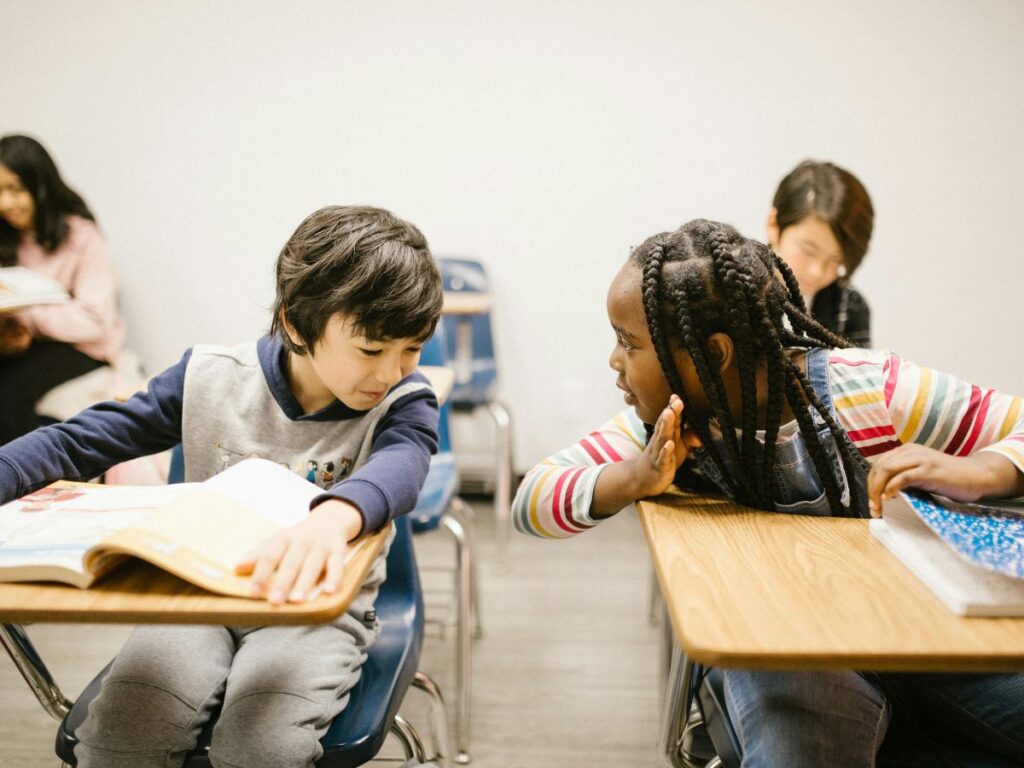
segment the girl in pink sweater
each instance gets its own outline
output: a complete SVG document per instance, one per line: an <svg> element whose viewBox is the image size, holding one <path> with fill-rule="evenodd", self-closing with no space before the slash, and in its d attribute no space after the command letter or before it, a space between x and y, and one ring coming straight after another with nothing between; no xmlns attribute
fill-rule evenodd
<svg viewBox="0 0 1024 768"><path fill-rule="evenodd" d="M28 136L10 135L0 138L0 266L22 266L60 282L72 299L63 304L37 306L0 316L0 445L37 427L34 405L49 390L115 359L124 341L124 324L117 308L115 275L94 217L81 197L66 185L48 152L36 141Z"/></svg>

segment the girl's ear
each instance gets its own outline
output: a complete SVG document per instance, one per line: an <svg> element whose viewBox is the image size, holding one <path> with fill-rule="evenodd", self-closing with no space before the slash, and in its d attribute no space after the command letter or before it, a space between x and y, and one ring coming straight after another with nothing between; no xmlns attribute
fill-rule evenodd
<svg viewBox="0 0 1024 768"><path fill-rule="evenodd" d="M735 346L733 341L728 334L721 332L711 333L706 342L709 356L717 368L720 374L724 374L728 370L735 364Z"/></svg>
<svg viewBox="0 0 1024 768"><path fill-rule="evenodd" d="M768 244L774 249L777 249L780 233L778 225L777 210L774 206L769 211L766 223L766 235Z"/></svg>

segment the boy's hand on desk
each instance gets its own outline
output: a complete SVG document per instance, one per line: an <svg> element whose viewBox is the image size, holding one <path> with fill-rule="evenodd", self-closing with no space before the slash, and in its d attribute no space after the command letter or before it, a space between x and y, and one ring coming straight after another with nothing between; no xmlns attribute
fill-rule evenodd
<svg viewBox="0 0 1024 768"><path fill-rule="evenodd" d="M681 429L683 404L678 395L672 394L670 398L669 405L664 409L655 425L651 438L640 457L634 459L637 499L662 493L672 484L676 472L688 456L692 449L700 446L700 440L694 432Z"/></svg>
<svg viewBox="0 0 1024 768"><path fill-rule="evenodd" d="M362 527L362 516L356 507L339 499L332 499L317 505L305 520L278 533L261 544L235 566L238 575L251 574L250 581L253 595L265 595L271 604L277 605L287 602L303 602L323 576L323 590L331 594L339 588L348 550L348 543L358 535Z"/></svg>
<svg viewBox="0 0 1024 768"><path fill-rule="evenodd" d="M1014 464L1004 457L990 452L980 452L969 456L955 457L919 444L906 444L880 456L872 465L867 482L870 510L873 517L880 517L882 513L882 500L894 496L903 489L914 488L943 495L955 501L972 502L984 497L1011 497L1020 495L1023 489L1022 476Z"/></svg>

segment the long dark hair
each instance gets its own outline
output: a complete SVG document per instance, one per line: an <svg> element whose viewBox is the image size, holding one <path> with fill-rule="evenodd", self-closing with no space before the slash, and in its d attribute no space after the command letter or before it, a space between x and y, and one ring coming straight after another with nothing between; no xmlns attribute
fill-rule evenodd
<svg viewBox="0 0 1024 768"><path fill-rule="evenodd" d="M831 163L805 160L784 177L778 186L773 200L779 233L811 214L827 223L841 247L846 271L842 279L847 282L865 257L873 230L874 212L870 196L858 178L848 171Z"/></svg>
<svg viewBox="0 0 1024 768"><path fill-rule="evenodd" d="M809 406L817 412L834 436L848 477L868 464L845 437L844 431L818 397L803 371L786 355L786 347L822 348L847 346L845 342L813 319L808 312L791 269L766 245L743 237L730 226L705 220L694 220L673 232L653 235L634 251L629 260L642 271L642 300L651 337L669 385L684 401L687 422L702 439L705 450L729 485L732 496L742 503L772 510L777 491L774 470L775 448L785 404L793 411L834 514L856 516L859 508L856 484L851 482L852 499L848 508L841 503L842 490L819 438ZM724 382L707 348L708 337L715 332L727 333L735 344L741 397L741 418L738 425L729 407ZM671 352L673 344L685 350L691 357L710 407L703 415L691 408ZM762 363L766 367L768 388L764 443L757 441L758 418L756 372ZM709 430L711 418L718 422L727 456L723 457L716 448ZM726 458L736 472L727 470Z"/></svg>
<svg viewBox="0 0 1024 768"><path fill-rule="evenodd" d="M0 163L16 175L32 197L35 205L34 224L35 238L45 251L52 253L64 242L68 233L67 216L76 215L95 221L94 217L82 197L64 182L52 158L43 146L33 138L22 135L8 135L0 138ZM12 265L16 259L16 250L22 234L5 220L0 217L0 265Z"/></svg>

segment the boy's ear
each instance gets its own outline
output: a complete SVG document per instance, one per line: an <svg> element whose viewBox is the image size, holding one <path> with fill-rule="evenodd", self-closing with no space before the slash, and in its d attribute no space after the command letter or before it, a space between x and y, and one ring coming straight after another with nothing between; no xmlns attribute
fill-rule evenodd
<svg viewBox="0 0 1024 768"><path fill-rule="evenodd" d="M735 346L733 341L728 334L721 332L715 332L709 336L706 343L709 356L719 373L723 374L735 364Z"/></svg>
<svg viewBox="0 0 1024 768"><path fill-rule="evenodd" d="M305 347L304 343L288 320L283 307L280 311L280 322L281 326L294 346L300 349Z"/></svg>
<svg viewBox="0 0 1024 768"><path fill-rule="evenodd" d="M769 211L766 223L766 236L768 244L774 249L777 249L780 234L778 224L777 209L773 206Z"/></svg>

